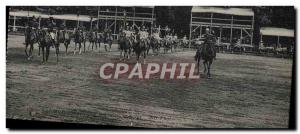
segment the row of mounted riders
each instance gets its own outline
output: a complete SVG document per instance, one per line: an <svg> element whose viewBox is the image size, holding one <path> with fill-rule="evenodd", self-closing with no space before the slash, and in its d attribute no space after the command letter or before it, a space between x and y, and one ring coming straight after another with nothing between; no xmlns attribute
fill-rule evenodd
<svg viewBox="0 0 300 134"><path fill-rule="evenodd" d="M51 30L47 29L36 29L28 26L25 30L25 46L26 44L25 52L29 61L33 56L32 54L33 50L34 44L38 44L39 50L39 56L42 49L43 62L47 62L49 57L50 51L50 47L55 48L57 62L58 62L59 48L60 44L64 44L65 48L65 52L67 56L68 51L68 47L73 39L75 45L74 54L78 53L81 54L82 46L83 44L83 51L86 52L86 41L90 42L88 48L92 47L92 51L94 49L100 48L101 43L103 43L105 47L105 51L110 51L113 41L113 37L111 32L98 33L95 31L82 32L84 31L80 29L76 29L73 33L64 29ZM153 53L157 55L159 54L161 48L163 47L164 54L169 51L174 52L180 45L183 49L188 44L188 40L180 40L174 36L168 35L163 38L159 38L158 33L154 33L151 37L147 31L132 32L128 30L121 30L117 40L119 45L120 54L120 58L123 59L130 58L134 51L138 62L140 57L143 56L144 60L149 53L152 48ZM28 45L30 48L28 53ZM78 51L77 48L77 43L78 45Z"/></svg>
<svg viewBox="0 0 300 134"><path fill-rule="evenodd" d="M85 48L86 41L89 41L89 49L91 44L93 50L94 46L97 48L97 44L98 42L100 48L100 42L107 43L111 49L112 39L113 41L112 36L109 32L102 34L94 34L97 32L82 32L84 31L78 29L73 32L57 29L59 30L41 29L36 29L31 27L27 27L25 30L25 53L29 60L33 57L32 52L33 52L34 44L38 43L39 49L39 56L40 54L40 50L42 50L43 60L43 62L47 61L49 57L51 47L55 47L57 60L58 62L59 48L60 44L64 44L65 48L65 52L67 55L68 51L69 44L70 45L72 38L75 44L74 54L78 53L81 54L81 47L83 44L85 53ZM106 45L105 46L105 50L108 51L108 49ZM77 47L77 43L78 45L78 51L76 51ZM30 46L29 51L28 53L28 46Z"/></svg>
<svg viewBox="0 0 300 134"><path fill-rule="evenodd" d="M104 32L103 34L99 34L96 32L84 32L79 29L72 33L66 30L36 29L28 26L25 30L25 46L26 44L25 53L29 60L32 58L33 45L37 43L39 47L39 56L42 49L43 62L48 61L50 50L51 47L55 47L56 53L56 58L58 63L59 47L61 43L64 43L66 55L68 52L68 46L73 38L75 44L74 55L78 51L81 55L81 45L83 44L85 52L85 43L87 39L90 42L89 49L91 44L93 49L95 45L96 50L98 45L100 49L100 43L108 44L109 48L105 44L105 50L110 51L113 40L112 34L109 32ZM153 33L150 37L148 32L142 30L137 32L132 32L128 30L121 30L118 39L119 48L120 52L120 60L129 59L134 52L136 56L136 61L139 62L139 58L143 55L144 64L147 55L149 54L149 50L152 49L153 53L157 55L160 53L160 49L162 46L165 54L170 50L175 52L179 44L182 48L189 43L185 39L180 40L173 36L169 34L163 38L160 38L158 33ZM196 52L195 59L197 63L198 71L199 73L200 60L203 58L204 70L210 78L210 67L213 61L216 57L216 45L215 36L211 35L208 29L204 37L205 38L204 42L199 45ZM30 47L29 52L26 51L29 45ZM76 47L77 43L79 46L76 52Z"/></svg>

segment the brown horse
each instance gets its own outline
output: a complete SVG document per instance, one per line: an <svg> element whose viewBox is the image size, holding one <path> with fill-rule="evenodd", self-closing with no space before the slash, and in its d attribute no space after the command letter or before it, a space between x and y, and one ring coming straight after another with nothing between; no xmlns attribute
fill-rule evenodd
<svg viewBox="0 0 300 134"><path fill-rule="evenodd" d="M32 46L36 43L38 43L38 36L36 32L30 27L27 27L25 30L25 53L27 57L27 58L29 61L32 57L32 53L34 48L33 47L35 46ZM30 52L27 52L28 46L30 46L29 51Z"/></svg>
<svg viewBox="0 0 300 134"><path fill-rule="evenodd" d="M195 59L197 63L197 70L199 74L200 62L200 60L203 59L204 61L203 60L204 69L204 73L207 73L208 78L211 78L211 76L210 72L211 66L215 57L215 52L216 54L214 47L213 49L214 45L210 43L205 43L203 44L197 48L196 55L195 54Z"/></svg>

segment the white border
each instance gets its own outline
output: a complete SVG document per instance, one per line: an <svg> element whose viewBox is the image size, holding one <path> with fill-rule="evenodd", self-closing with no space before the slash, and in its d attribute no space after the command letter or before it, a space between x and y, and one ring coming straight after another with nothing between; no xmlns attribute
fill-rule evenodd
<svg viewBox="0 0 300 134"><path fill-rule="evenodd" d="M45 6L50 5L68 5L72 6L81 5L85 6L90 5L145 5L149 6L160 5L180 5L184 6L197 5L210 6L208 5L221 6L294 6L297 10L297 26L299 26L299 20L298 22L299 14L298 10L300 2L299 0L179 0L181 1L175 0L0 0L1 5L0 8L1 21L0 22L0 38L1 36L0 45L0 76L1 78L0 83L1 87L0 100L0 133L17 133L15 132L34 133L31 131L9 131L5 126L6 96L5 98L6 92L6 66L5 59L6 53L5 55L6 43L6 20L5 22L6 14L6 6L17 5L26 5L30 6L45 5ZM254 131L260 133L273 133L284 132L282 131L276 131L278 132L270 131ZM81 131L69 131L65 133L85 133L87 132ZM240 131L227 131L224 133L240 133ZM161 131L157 133L175 133L170 131ZM131 132L125 131L127 132L121 131L124 133L140 133L140 131ZM208 131L210 132L205 131L201 133L216 133L216 131ZM299 122L299 110L297 110L297 117ZM198 132L200 131L187 131L191 133ZM54 133L51 131L42 131L48 133ZM291 131L287 133L296 133L296 131ZM297 53L300 49L299 46L297 46ZM92 131L92 133L99 133L98 131ZM299 38L297 38L297 45L299 43ZM297 91L297 95L299 98L299 91ZM58 131L54 131L56 133L63 133ZM145 133L152 133L152 131L148 131ZM251 131L245 132L242 133L251 133ZM297 128L299 128L299 123L298 121ZM297 63L299 63L299 59L298 57ZM297 107L299 107L299 103L297 103ZM297 83L300 81L298 78ZM40 131L33 131L36 132L42 132ZM299 65L297 69L299 70ZM183 132L182 130L178 132ZM103 133L102 130L100 133ZM297 31L298 34L298 28Z"/></svg>

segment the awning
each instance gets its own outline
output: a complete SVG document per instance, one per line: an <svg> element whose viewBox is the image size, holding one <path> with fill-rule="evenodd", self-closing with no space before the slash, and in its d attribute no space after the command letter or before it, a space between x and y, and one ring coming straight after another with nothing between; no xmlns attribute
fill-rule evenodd
<svg viewBox="0 0 300 134"><path fill-rule="evenodd" d="M28 16L30 17L35 16L36 18L40 17L42 18L46 18L53 17L54 19L67 20L72 20L77 21L77 18L80 22L81 21L89 22L90 20L90 16L84 15L80 15L79 14L78 19L76 14L68 14L54 15L42 14L44 13L29 11L10 11L9 14L11 16L24 17L28 17Z"/></svg>
<svg viewBox="0 0 300 134"><path fill-rule="evenodd" d="M261 27L260 32L262 35L273 36L277 36L290 37L294 37L294 30L282 28L270 27Z"/></svg>
<svg viewBox="0 0 300 134"><path fill-rule="evenodd" d="M29 17L27 16L32 17L32 16L44 18L49 18L49 15L48 14L44 14L39 12L27 11L10 11L9 14L10 16L25 17Z"/></svg>
<svg viewBox="0 0 300 134"><path fill-rule="evenodd" d="M252 9L244 8L229 8L213 7L193 7L192 9L192 13L213 13L226 14L230 15L245 16L254 16L254 13Z"/></svg>
<svg viewBox="0 0 300 134"><path fill-rule="evenodd" d="M55 19L68 20L72 20L77 21L77 18L80 22L81 21L89 22L91 18L90 17L90 16L85 15L81 15L77 16L76 14L64 14L60 15L53 15L51 16Z"/></svg>
<svg viewBox="0 0 300 134"><path fill-rule="evenodd" d="M156 8L153 6L119 6L122 7L128 7L132 8L133 7L146 8Z"/></svg>

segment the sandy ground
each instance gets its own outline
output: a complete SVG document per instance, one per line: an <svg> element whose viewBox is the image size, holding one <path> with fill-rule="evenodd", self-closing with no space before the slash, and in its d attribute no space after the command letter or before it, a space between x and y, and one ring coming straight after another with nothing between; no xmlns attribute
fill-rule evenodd
<svg viewBox="0 0 300 134"><path fill-rule="evenodd" d="M8 47L6 77L7 85L6 94L7 98L6 111L7 118L18 119L52 121L78 123L101 124L142 127L169 128L190 128L269 128L288 128L289 107L292 72L292 60L276 58L228 54L217 54L217 60L213 63L212 70L213 79L202 78L198 80L164 80L154 79L143 81L135 81L124 79L105 81L99 80L97 70L102 62L118 62L118 54L116 46L113 46L112 52L104 52L103 45L100 52L94 50L75 56L71 51L67 56L62 54L57 65L53 47L48 63L41 63L41 57L37 56L37 45L35 45L33 61L27 61L24 52L24 36L8 35ZM193 62L194 51L186 51L170 54L166 54L158 56L149 56L146 62L156 62L160 63L167 62ZM61 54L64 50L63 44L61 45ZM128 63L134 63L133 57Z"/></svg>

